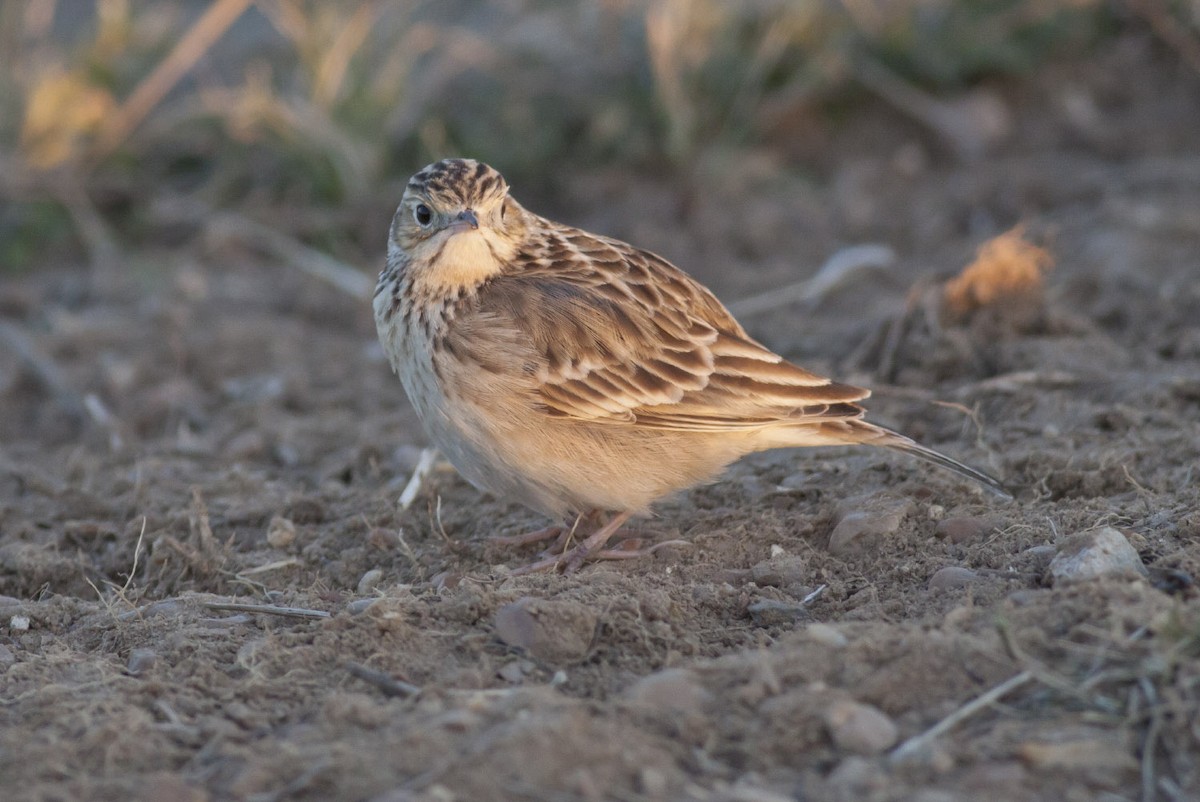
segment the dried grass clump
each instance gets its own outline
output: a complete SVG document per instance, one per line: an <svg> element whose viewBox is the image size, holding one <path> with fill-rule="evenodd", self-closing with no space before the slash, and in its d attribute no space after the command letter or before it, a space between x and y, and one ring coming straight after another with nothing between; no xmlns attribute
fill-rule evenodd
<svg viewBox="0 0 1200 802"><path fill-rule="evenodd" d="M981 309L1007 303L1041 303L1044 289L1044 276L1054 265L1053 257L1046 249L1025 240L1023 227L1019 225L981 245L974 260L955 277L946 282L942 289L944 308L953 319L962 320Z"/></svg>

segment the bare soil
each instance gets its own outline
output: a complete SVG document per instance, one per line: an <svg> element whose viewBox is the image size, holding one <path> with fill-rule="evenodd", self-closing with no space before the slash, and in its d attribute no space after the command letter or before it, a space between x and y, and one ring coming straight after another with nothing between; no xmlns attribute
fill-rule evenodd
<svg viewBox="0 0 1200 802"><path fill-rule="evenodd" d="M1192 586L1200 551L1200 81L1147 39L1130 34L1093 63L1053 65L1025 83L982 88L1008 112L1009 131L976 163L955 162L924 129L884 107L860 110L813 156L781 131L776 148L699 168L688 185L612 171L570 175L559 197L529 206L665 253L731 301L803 279L843 245L884 242L900 255L893 268L860 275L816 304L790 304L745 321L754 335L807 367L876 388L871 417L1004 477L1017 500L999 502L950 474L870 449L764 453L734 466L723 481L668 501L638 527L650 538L688 541L640 560L589 565L575 575L510 575L537 552L487 542L548 523L505 500L482 496L448 469L435 470L410 509L396 505L425 440L376 343L369 305L287 266L217 243L131 254L120 286L97 291L71 266L4 278L0 310L67 387L100 400L112 419L103 425L11 350L0 353L0 784L6 800L479 800L1107 800L1200 799L1200 603ZM921 311L921 289L960 271L981 243L1020 222L1057 260L1034 314L998 313L943 327ZM1148 571L1087 581L1050 581L1047 566L1067 537L1108 525L1126 534ZM899 525L831 551L833 527L851 511ZM1014 676L1008 690L913 749L895 749ZM229 602L317 611L327 618L221 608ZM780 165L805 158L804 178Z"/></svg>

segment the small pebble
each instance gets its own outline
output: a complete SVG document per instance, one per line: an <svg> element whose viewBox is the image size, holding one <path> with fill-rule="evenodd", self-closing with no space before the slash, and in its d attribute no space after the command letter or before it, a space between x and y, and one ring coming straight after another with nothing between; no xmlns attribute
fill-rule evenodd
<svg viewBox="0 0 1200 802"><path fill-rule="evenodd" d="M1140 574L1145 576L1146 570L1138 554L1123 534L1112 526L1074 535L1067 540L1050 563L1049 572L1055 583L1080 581L1102 577Z"/></svg>
<svg viewBox="0 0 1200 802"><path fill-rule="evenodd" d="M369 593L378 586L383 577L383 571L378 568L373 568L364 573L357 584L356 590L361 596Z"/></svg>
<svg viewBox="0 0 1200 802"><path fill-rule="evenodd" d="M759 599L748 605L746 609L754 623L759 626L785 625L809 618L810 614L806 606L801 604L770 599Z"/></svg>
<svg viewBox="0 0 1200 802"><path fill-rule="evenodd" d="M4 644L0 644L0 667L6 667L16 662L16 656L8 646Z"/></svg>
<svg viewBox="0 0 1200 802"><path fill-rule="evenodd" d="M957 544L978 540L996 528L992 522L985 518L962 516L956 516L942 519L935 528L935 535Z"/></svg>
<svg viewBox="0 0 1200 802"><path fill-rule="evenodd" d="M522 682L526 673L522 665L523 661L511 661L500 667L497 671L497 676L504 681L514 684Z"/></svg>
<svg viewBox="0 0 1200 802"><path fill-rule="evenodd" d="M285 548L294 542L296 537L295 524L288 518L277 515L270 520L266 537L268 544L275 548Z"/></svg>
<svg viewBox="0 0 1200 802"><path fill-rule="evenodd" d="M157 660L157 654L153 649L145 648L137 648L132 651L128 659L126 667L126 672L131 676L138 677L153 668Z"/></svg>
<svg viewBox="0 0 1200 802"><path fill-rule="evenodd" d="M346 606L346 610L352 615L358 615L364 612L378 601L378 598L368 598L356 599L350 602Z"/></svg>
<svg viewBox="0 0 1200 802"><path fill-rule="evenodd" d="M1025 607L1035 603L1044 596L1045 591L1036 589L1020 589L1011 593L1006 597L1006 601L1014 607Z"/></svg>
<svg viewBox="0 0 1200 802"><path fill-rule="evenodd" d="M884 497L880 498L865 499L861 498L849 500L842 505L847 510L840 517L830 535L827 551L838 556L845 556L873 546L879 538L897 531L912 505L911 501Z"/></svg>
<svg viewBox="0 0 1200 802"><path fill-rule="evenodd" d="M892 719L875 707L850 700L838 700L831 705L825 715L825 722L831 738L839 748L863 755L877 755L894 745L898 736L898 730Z"/></svg>
<svg viewBox="0 0 1200 802"><path fill-rule="evenodd" d="M184 614L185 608L177 599L165 599L150 604L142 608L121 613L117 616L119 620L139 619L143 620L153 617L176 617Z"/></svg>
<svg viewBox="0 0 1200 802"><path fill-rule="evenodd" d="M755 584L761 587L786 587L803 583L810 575L809 564L807 558L795 556L773 556L772 558L755 564L750 570L750 575Z"/></svg>
<svg viewBox="0 0 1200 802"><path fill-rule="evenodd" d="M23 615L14 615L10 618L9 625L10 632L21 632L28 631L31 623L29 616Z"/></svg>
<svg viewBox="0 0 1200 802"><path fill-rule="evenodd" d="M979 575L975 572L964 567L956 566L947 566L936 571L928 582L928 588L932 590L953 589L965 587L979 581Z"/></svg>
<svg viewBox="0 0 1200 802"><path fill-rule="evenodd" d="M1023 550L1019 555L1034 562L1039 562L1048 563L1057 553L1057 549L1051 545L1039 545Z"/></svg>

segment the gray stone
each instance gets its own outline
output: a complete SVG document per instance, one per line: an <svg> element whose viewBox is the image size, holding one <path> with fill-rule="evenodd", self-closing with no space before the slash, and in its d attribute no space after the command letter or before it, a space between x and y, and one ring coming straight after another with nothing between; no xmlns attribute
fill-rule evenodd
<svg viewBox="0 0 1200 802"><path fill-rule="evenodd" d="M1145 575L1147 571L1135 549L1131 546L1125 535L1113 527L1104 527L1081 533L1068 538L1050 564L1049 571L1055 583L1079 581L1109 576Z"/></svg>
<svg viewBox="0 0 1200 802"><path fill-rule="evenodd" d="M874 546L881 537L896 532L913 505L910 500L876 496L850 499L841 505L843 511L830 535L828 551L837 556L845 556Z"/></svg>
<svg viewBox="0 0 1200 802"><path fill-rule="evenodd" d="M153 668L157 661L157 654L153 649L145 648L136 648L131 652L126 665L126 672L130 675L136 677L141 676Z"/></svg>
<svg viewBox="0 0 1200 802"><path fill-rule="evenodd" d="M928 582L928 588L932 590L953 589L966 587L978 581L980 577L977 573L967 568L959 566L948 566L940 569L932 575Z"/></svg>

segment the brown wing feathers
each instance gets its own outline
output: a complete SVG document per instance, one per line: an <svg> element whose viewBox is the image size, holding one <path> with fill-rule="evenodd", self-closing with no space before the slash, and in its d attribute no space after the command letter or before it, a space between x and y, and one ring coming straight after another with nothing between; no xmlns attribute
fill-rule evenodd
<svg viewBox="0 0 1200 802"><path fill-rule="evenodd" d="M833 382L792 365L751 339L714 296L665 260L619 242L573 232L556 237L495 284L491 292L505 295L523 314L513 323L531 335L533 348L545 355L545 366L538 377L540 399L549 414L598 421L633 422L650 427L715 431L761 428L786 420L801 423L860 418L863 409L852 403L869 395L867 390ZM538 307L520 303L520 298L540 298ZM621 281L607 280L607 271L615 271Z"/></svg>

